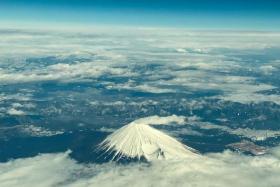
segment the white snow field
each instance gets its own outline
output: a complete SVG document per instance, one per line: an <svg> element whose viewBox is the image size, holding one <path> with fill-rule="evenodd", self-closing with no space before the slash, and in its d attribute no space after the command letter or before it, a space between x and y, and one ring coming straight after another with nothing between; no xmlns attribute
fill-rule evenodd
<svg viewBox="0 0 280 187"><path fill-rule="evenodd" d="M186 158L190 158L199 156L199 154L193 149L181 143L174 138L150 126L151 125L161 124L161 125L173 123L179 123L179 124L184 122L184 117L180 117L174 115L166 117L153 116L139 119L132 122L124 126L113 133L106 138L100 145L102 150L104 150L106 153L115 151L113 158L114 159L118 160L124 156L132 158L136 158L140 159L142 157L149 161L156 160L175 159Z"/></svg>

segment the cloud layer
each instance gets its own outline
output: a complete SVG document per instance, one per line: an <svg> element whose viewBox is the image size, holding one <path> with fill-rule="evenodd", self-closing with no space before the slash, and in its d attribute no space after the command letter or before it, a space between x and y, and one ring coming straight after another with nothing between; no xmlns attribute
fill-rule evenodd
<svg viewBox="0 0 280 187"><path fill-rule="evenodd" d="M64 153L39 155L35 157L15 160L0 164L0 182L2 187L28 186L30 187L69 186L73 187L124 186L132 186L136 187L145 186L193 186L202 187L206 186L225 187L223 186L232 187L236 186L245 187L264 187L262 186L277 187L280 185L279 173L280 165L280 156L279 148L275 148L270 155L255 157L246 156L226 151L222 153L208 154L201 158L196 158L181 160L166 161L166 162L159 161L148 165L144 163L133 163L126 165L116 164L112 162L103 164L79 164L68 156L69 152Z"/></svg>
<svg viewBox="0 0 280 187"><path fill-rule="evenodd" d="M1 39L0 54L1 59L0 66L0 85L7 84L27 83L47 81L70 82L93 82L101 78L118 78L122 77L124 81L118 82L111 79L98 82L108 90L114 90L144 92L157 94L172 93L184 93L202 91L215 91L221 93L213 97L222 100L246 104L268 102L279 104L280 98L278 94L265 94L261 92L277 89L279 85L260 80L259 76L269 79L279 73L280 67L273 51L280 48L279 33L271 32L193 32L184 30L152 29L137 29L131 30L117 29L113 32L98 29L91 32L67 32L16 30L10 34L5 30L0 30Z"/></svg>

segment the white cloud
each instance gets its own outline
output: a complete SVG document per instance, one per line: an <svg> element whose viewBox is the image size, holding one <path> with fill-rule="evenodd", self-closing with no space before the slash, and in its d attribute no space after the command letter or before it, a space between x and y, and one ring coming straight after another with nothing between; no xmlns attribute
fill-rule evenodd
<svg viewBox="0 0 280 187"><path fill-rule="evenodd" d="M160 116L151 116L138 119L132 122L136 123L139 123L147 125L165 125L173 123L180 124L184 124L186 119L184 116L171 115L171 116L162 117Z"/></svg>
<svg viewBox="0 0 280 187"><path fill-rule="evenodd" d="M173 89L164 88L156 85L157 84L153 85L145 83L136 83L132 84L129 82L122 84L111 84L106 86L107 89L127 90L130 90L143 92L159 94L162 93L173 93L177 91Z"/></svg>
<svg viewBox="0 0 280 187"><path fill-rule="evenodd" d="M184 88L189 91L197 92L201 91L212 90L221 91L222 93L216 96L211 97L216 98L227 101L238 102L244 104L252 103L271 102L275 103L280 105L280 96L275 94L263 94L259 92L264 91L275 89L276 87L272 85L263 83L258 83L255 77L246 76L226 75L213 72L206 71L206 69L213 70L219 70L221 67L223 70L230 71L234 69L230 65L226 68L222 68L219 64L214 63L214 66L210 65L213 63L209 62L205 66L199 63L198 64L194 63L193 67L198 67L198 70L184 70L170 71L171 68L162 71L159 73L165 73L171 75L173 78L169 80L158 80L157 84L162 88L166 86L175 86L179 87ZM163 88L162 91L168 93L168 89L166 92ZM173 92L177 92L178 90L173 89ZM223 63L224 67L228 64ZM220 68L216 68L217 65Z"/></svg>
<svg viewBox="0 0 280 187"><path fill-rule="evenodd" d="M32 94L28 93L27 94L25 93L7 94L9 95L5 94L1 93L3 94L0 94L0 103L1 101L10 100L24 101L28 101L31 100Z"/></svg>
<svg viewBox="0 0 280 187"><path fill-rule="evenodd" d="M241 128L233 129L229 127L222 125L218 125L207 122L202 122L200 118L195 116L192 116L186 119L188 119L188 125L191 125L196 126L202 129L218 129L222 131L226 132L230 134L237 135L241 137L245 137L250 139L254 141L263 141L267 139L267 138L278 137L280 136L280 131L274 130L261 130L246 128Z"/></svg>
<svg viewBox="0 0 280 187"><path fill-rule="evenodd" d="M32 158L20 159L6 163L1 163L0 176L1 186L6 187L14 187L16 186L31 187L35 186L46 187L57 185L61 182L64 182L67 178L76 168L80 168L74 161L68 158L68 152L63 154L52 154L39 156ZM68 170L65 170L65 167L68 167Z"/></svg>
<svg viewBox="0 0 280 187"><path fill-rule="evenodd" d="M224 187L233 187L237 186L244 187L264 187L262 186L277 187L280 185L279 173L280 167L280 163L279 148L275 148L270 155L260 156L256 157L241 155L228 151L221 153L209 154L199 158L179 160L154 162L148 165L143 163L133 163L125 165L117 164L111 162L103 164L79 164L68 156L69 152L56 154L45 154L30 158L13 160L6 163L0 163L0 179L1 187L15 187L19 186L28 187L45 187L54 186L63 187L67 186L72 187L95 187L102 186L106 187L117 186L131 186L135 187L146 186L176 186L203 187L207 186Z"/></svg>
<svg viewBox="0 0 280 187"><path fill-rule="evenodd" d="M113 32L104 28L89 32L84 31L79 33L73 31L64 33L51 31L37 31L19 30L11 35L6 32L0 32L0 52L1 61L0 65L0 84L54 80L55 81L89 81L105 75L111 75L115 77L127 77L133 80L125 82L101 82L107 89L132 90L157 94L212 90L225 92L214 98L246 104L252 102L256 103L268 101L279 104L279 96L262 94L257 92L273 89L273 85L258 82L258 78L248 75L236 76L240 71L269 73L279 70L277 60L267 64L261 63L255 65L244 63L242 58L234 55L257 53L270 47L280 47L279 33L275 32L228 32L216 31L194 32L181 29L127 29L131 32L124 32L125 28L117 29ZM27 64L25 60L31 57L39 58L52 56L59 61L55 64L49 65ZM82 61L66 62L71 57L88 60ZM149 68L153 64L157 64L158 68ZM59 60L67 60L61 64Z"/></svg>
<svg viewBox="0 0 280 187"><path fill-rule="evenodd" d="M24 106L22 104L18 103L12 103L12 107L15 108L22 108Z"/></svg>
<svg viewBox="0 0 280 187"><path fill-rule="evenodd" d="M55 131L44 128L39 126L31 125L24 125L22 126L18 126L14 127L19 129L18 130L22 133L27 134L29 136L37 137L52 136L62 134L65 132L61 131Z"/></svg>
<svg viewBox="0 0 280 187"><path fill-rule="evenodd" d="M17 126L7 127L0 127L0 131L5 133L6 134L12 133L12 137L15 133L18 137L21 136L25 136L40 137L44 137L53 136L65 133L62 131L56 130L58 131L48 129L46 128L34 125L15 125Z"/></svg>
<svg viewBox="0 0 280 187"><path fill-rule="evenodd" d="M271 74L273 72L278 70L278 69L271 65L262 65L264 66L260 66L259 68L261 71L262 72L265 74Z"/></svg>
<svg viewBox="0 0 280 187"><path fill-rule="evenodd" d="M2 71L0 75L0 84L3 83L5 84L10 83L16 83L42 81L55 80L68 82L71 81L82 81L88 78L96 78L100 76L105 74L117 76L134 76L134 74L129 72L130 71L124 68L114 67L109 64L104 64L104 62L83 62L85 63L71 64L60 64L60 63L44 67L43 69L30 70L18 72L8 72Z"/></svg>
<svg viewBox="0 0 280 187"><path fill-rule="evenodd" d="M269 102L271 102L280 105L280 95L271 94L273 95L260 94L248 91L249 92L233 93L222 96L217 97L222 100L236 102L244 104L254 103Z"/></svg>
<svg viewBox="0 0 280 187"><path fill-rule="evenodd" d="M156 105L160 103L158 101L150 100L146 100L137 102L133 101L114 101L110 102L95 100L90 102L90 105L95 106L101 105L108 106L125 106L129 105L134 106L139 106L152 105Z"/></svg>
<svg viewBox="0 0 280 187"><path fill-rule="evenodd" d="M14 115L21 116L26 114L24 111L13 108L9 109L7 112L7 114L12 115Z"/></svg>

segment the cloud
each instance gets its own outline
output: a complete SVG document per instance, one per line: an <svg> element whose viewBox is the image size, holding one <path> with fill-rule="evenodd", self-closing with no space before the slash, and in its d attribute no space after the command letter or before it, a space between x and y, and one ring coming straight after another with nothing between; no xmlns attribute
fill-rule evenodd
<svg viewBox="0 0 280 187"><path fill-rule="evenodd" d="M75 162L68 157L68 153L63 153L61 154L56 154L50 155L52 154L43 155L32 158L20 159L6 163L1 163L0 180L1 186L6 187L10 187L21 186L25 187L29 186L32 187L39 186L46 187L53 186L65 181L73 171L78 168L80 169L79 165L75 164ZM68 167L67 171L64 167Z"/></svg>
<svg viewBox="0 0 280 187"><path fill-rule="evenodd" d="M44 67L43 69L31 70L24 71L20 72L11 72L13 73L2 71L0 75L0 84L3 83L5 84L10 83L35 82L42 81L50 81L52 80L68 82L83 81L84 79L101 77L99 76L104 75L127 76L134 76L126 69L117 67L113 67L109 65L104 65L103 63L93 62L83 62L85 63L71 64L60 64L60 63Z"/></svg>
<svg viewBox="0 0 280 187"><path fill-rule="evenodd" d="M145 186L187 186L191 187L195 186L200 187L210 186L221 187L233 187L237 186L244 187L261 187L265 186L274 187L278 187L280 183L279 175L280 165L279 147L272 150L270 154L256 157L237 154L229 151L218 153L205 155L200 158L154 162L150 164L140 163L132 163L124 165L111 162L103 164L84 164L78 163L69 157L69 152L53 154L45 154L30 158L13 160L6 163L0 163L0 179L1 187L14 187L19 186L38 187L36 186L45 187L54 186L63 187L67 186L72 187L95 187L102 186L106 187L115 186L132 186L136 187Z"/></svg>
<svg viewBox="0 0 280 187"><path fill-rule="evenodd" d="M24 111L13 108L9 109L7 112L7 114L12 115L14 115L21 116L26 114Z"/></svg>
<svg viewBox="0 0 280 187"><path fill-rule="evenodd" d="M15 125L17 126L7 127L0 127L0 132L6 136L8 137L11 136L11 137L15 136L20 137L22 136L27 137L25 136L32 137L46 137L53 136L65 133L62 131L57 130L57 131L34 125Z"/></svg>
<svg viewBox="0 0 280 187"><path fill-rule="evenodd" d="M154 101L154 100L149 99L147 100L137 102L133 101L111 101L113 102L103 101L95 100L90 102L90 105L95 106L101 105L108 106L124 106L128 105L133 106L139 106L152 105L156 105L160 103L158 101Z"/></svg>
<svg viewBox="0 0 280 187"><path fill-rule="evenodd" d="M9 94L5 94L1 93L0 96L0 102L2 101L9 100L24 101L30 101L32 96L32 94L28 93L23 93Z"/></svg>
<svg viewBox="0 0 280 187"><path fill-rule="evenodd" d="M265 51L273 50L280 47L277 32L231 32L221 31L195 32L177 29L129 29L127 33L124 28L115 31L100 29L89 32L84 31L79 33L73 31L64 33L51 31L17 30L11 34L4 31L0 33L1 38L0 55L1 59L0 66L0 84L29 83L41 81L77 82L86 81L98 81L105 89L124 90L161 94L187 93L205 91L216 91L217 95L212 98L245 104L252 103L271 102L279 104L279 96L259 93L263 91L267 91L276 88L275 84L271 84L266 81L261 81L255 74L261 72L265 76L273 73L277 74L278 68L277 59L270 62L246 63L256 55L262 55ZM105 77L126 78L118 82L117 79L98 80ZM40 60L36 63L32 63L32 59Z"/></svg>
<svg viewBox="0 0 280 187"><path fill-rule="evenodd" d="M264 65L259 67L260 71L264 73L265 74L271 74L273 72L277 71L278 69L271 65Z"/></svg>
<svg viewBox="0 0 280 187"><path fill-rule="evenodd" d="M209 129L217 129L226 132L230 134L235 135L242 137L248 138L254 141L263 141L267 139L267 138L278 137L280 136L280 132L276 130L261 130L246 128L238 128L234 129L226 126L213 124L209 122L202 122L200 118L196 116L192 116L188 118L188 124L186 124L192 126L196 126L202 129L208 130Z"/></svg>
<svg viewBox="0 0 280 187"><path fill-rule="evenodd" d="M15 129L17 128L21 134L23 134L34 137L39 137L52 136L62 134L65 132L61 131L55 131L44 128L39 126L31 125L22 125L13 127Z"/></svg>
<svg viewBox="0 0 280 187"><path fill-rule="evenodd" d="M217 97L222 100L236 102L244 104L256 103L267 102L271 102L280 105L280 95L273 94L269 95L264 94L260 94L248 91L249 92L233 93L222 96ZM262 91L264 91L263 89Z"/></svg>
<svg viewBox="0 0 280 187"><path fill-rule="evenodd" d="M173 123L182 124L184 124L186 119L184 116L171 115L171 116L162 117L158 116L151 116L143 118L138 119L132 122L136 123L139 123L147 125L165 125Z"/></svg>
<svg viewBox="0 0 280 187"><path fill-rule="evenodd" d="M173 89L164 88L156 85L152 85L144 83L145 84L138 85L136 85L140 83L132 84L128 82L129 83L121 84L116 84L112 85L112 84L107 86L107 89L111 89L128 90L137 91L141 92L152 93L158 94L165 93L174 93L177 91Z"/></svg>

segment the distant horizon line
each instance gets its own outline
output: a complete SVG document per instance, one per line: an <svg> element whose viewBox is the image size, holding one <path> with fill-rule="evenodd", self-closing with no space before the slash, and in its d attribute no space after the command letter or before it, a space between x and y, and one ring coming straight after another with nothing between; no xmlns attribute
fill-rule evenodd
<svg viewBox="0 0 280 187"><path fill-rule="evenodd" d="M249 32L266 33L264 32L272 33L276 33L280 32L280 28L269 29L267 28L239 28L213 27L209 28L205 27L198 27L176 26L161 26L157 25L153 26L146 25L120 24L114 24L104 23L105 24L90 23L65 22L64 23L60 22L46 21L42 22L26 21L20 21L0 20L0 29L3 30L11 29L24 30L49 30L58 31L62 30L69 31L83 31L95 29L105 29L112 28L119 29L124 30L122 29L145 30L179 30L204 32L213 32L217 31L230 32Z"/></svg>

